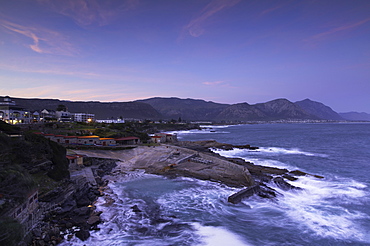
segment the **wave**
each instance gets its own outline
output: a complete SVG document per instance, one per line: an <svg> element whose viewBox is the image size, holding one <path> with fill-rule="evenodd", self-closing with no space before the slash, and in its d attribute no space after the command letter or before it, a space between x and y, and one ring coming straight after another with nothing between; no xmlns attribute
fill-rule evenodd
<svg viewBox="0 0 370 246"><path fill-rule="evenodd" d="M173 131L169 131L165 133L172 134L176 134L179 139L181 139L183 135L198 134L216 134L214 133L222 134L226 134L231 133L226 131L222 131L211 129L192 129L194 130L189 130Z"/></svg>
<svg viewBox="0 0 370 246"><path fill-rule="evenodd" d="M301 150L297 148L293 148L289 149L278 147L259 147L259 148L255 150L234 148L233 150L212 149L212 151L226 157L244 157L247 155L265 155L269 156L284 155L301 155L310 156L323 157L323 158L328 156L329 155L323 154L306 152Z"/></svg>
<svg viewBox="0 0 370 246"><path fill-rule="evenodd" d="M198 245L207 246L223 246L227 245L240 246L246 246L250 245L245 242L237 235L231 232L224 228L220 227L208 226L204 226L199 223L193 223L194 228L195 228L202 239L202 242Z"/></svg>
<svg viewBox="0 0 370 246"><path fill-rule="evenodd" d="M206 128L210 129L217 128L215 129L220 128L226 128L231 127L236 125L200 125L200 128Z"/></svg>
<svg viewBox="0 0 370 246"><path fill-rule="evenodd" d="M369 216L350 208L352 206L345 206L351 204L364 205L369 195L365 190L366 185L352 180L341 179L333 180L319 180L312 177L308 177L304 176L290 183L304 190L298 191L283 191L276 187L272 187L284 195L279 198L278 207L291 219L298 222L300 229L308 233L314 232L318 236L325 238L329 237L339 240L345 240L364 241L368 240L366 231L360 226L359 221L369 220Z"/></svg>

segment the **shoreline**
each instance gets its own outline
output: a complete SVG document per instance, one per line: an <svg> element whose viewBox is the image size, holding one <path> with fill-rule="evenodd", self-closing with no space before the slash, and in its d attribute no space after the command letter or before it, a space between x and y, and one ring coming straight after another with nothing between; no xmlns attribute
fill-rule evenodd
<svg viewBox="0 0 370 246"><path fill-rule="evenodd" d="M73 238L73 234L84 242L90 235L89 230L98 230L98 224L103 222L100 216L103 211L97 211L95 205L99 197L103 197L105 203L101 206L111 206L114 202L114 198L111 197L112 191L109 187L109 183L115 181L118 177L130 172L137 170L142 170L146 173L159 175L171 178L180 177L190 177L198 179L221 183L233 187L243 188L238 192L229 196L228 202L235 204L253 195L257 195L263 198L273 199L277 196L277 192L268 186L268 182L273 182L283 189L299 189L284 180L295 181L297 176L310 175L297 170L293 171L278 168L259 166L239 158L226 158L210 151L211 146L227 149L239 147L244 148L258 148L247 145L239 146L234 146L227 144L218 143L215 141L203 141L199 142L178 142L177 145L137 146L136 148L123 150L74 150L77 154L86 156L93 159L99 160L114 161L115 165L110 170L103 172L93 172L95 178L99 186L94 188L100 193L94 199L93 204L88 211L81 214L85 221L85 226L83 226L77 231L71 231L65 235L67 241ZM323 178L320 176L314 176L317 178ZM82 167L88 169L91 167Z"/></svg>

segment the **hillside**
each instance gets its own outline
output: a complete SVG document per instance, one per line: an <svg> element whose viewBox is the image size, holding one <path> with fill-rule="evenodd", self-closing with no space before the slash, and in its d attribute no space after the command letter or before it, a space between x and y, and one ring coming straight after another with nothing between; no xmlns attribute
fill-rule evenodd
<svg viewBox="0 0 370 246"><path fill-rule="evenodd" d="M31 99L13 98L16 103L30 110L55 109L61 104L65 105L71 113L94 113L97 119L104 119L117 118L121 117L126 118L158 120L168 120L201 121L232 122L260 121L281 120L343 120L343 117L324 104L307 99L293 103L286 99L277 99L263 103L251 104L246 103L228 104L223 104L197 99L164 98L157 97L129 102L98 102L66 101L54 99ZM347 119L352 120L353 118L347 114Z"/></svg>
<svg viewBox="0 0 370 246"><path fill-rule="evenodd" d="M307 112L297 105L286 99L278 99L263 103L251 105L247 103L230 104L220 104L212 102L207 102L203 100L172 98L149 98L151 99L140 100L140 102L144 102L149 104L159 112L166 118L192 120L221 121L228 122L251 121L277 120L298 119L309 119L316 120L323 118Z"/></svg>
<svg viewBox="0 0 370 246"><path fill-rule="evenodd" d="M95 102L90 101L86 102L78 101L67 101L55 99L34 99L12 98L16 103L17 105L21 105L30 110L40 110L47 109L54 110L61 104L65 105L71 113L94 113L97 120L98 119L105 119L122 117L125 118L148 119L159 119L162 117L161 114L148 104L139 102Z"/></svg>
<svg viewBox="0 0 370 246"><path fill-rule="evenodd" d="M180 118L188 120L211 120L215 119L218 114L224 109L230 105L225 104L221 104L212 102L208 102L203 100L192 99L168 98L161 98L158 97L136 101L146 103L150 105L160 113L167 119L176 119Z"/></svg>
<svg viewBox="0 0 370 246"><path fill-rule="evenodd" d="M295 102L296 106L297 105L309 114L314 115L320 118L320 119L331 120L343 120L343 116L342 118L338 113L334 111L329 107L321 103L313 101L309 99L305 99L305 100Z"/></svg>

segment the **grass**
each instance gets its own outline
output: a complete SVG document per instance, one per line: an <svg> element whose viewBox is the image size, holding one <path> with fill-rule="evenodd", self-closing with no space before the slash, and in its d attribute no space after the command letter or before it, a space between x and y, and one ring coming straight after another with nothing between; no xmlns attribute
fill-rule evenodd
<svg viewBox="0 0 370 246"><path fill-rule="evenodd" d="M58 187L59 184L60 183L52 179L45 174L40 172L41 173L31 174L31 175L37 184L39 188L39 194L44 194Z"/></svg>

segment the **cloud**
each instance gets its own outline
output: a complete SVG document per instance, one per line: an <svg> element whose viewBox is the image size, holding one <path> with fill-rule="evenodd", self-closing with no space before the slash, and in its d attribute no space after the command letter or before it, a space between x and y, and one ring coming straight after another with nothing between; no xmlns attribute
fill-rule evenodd
<svg viewBox="0 0 370 246"><path fill-rule="evenodd" d="M181 38L187 33L192 36L194 37L198 37L202 35L205 31L203 27L206 21L212 16L226 8L229 8L235 5L241 1L242 0L212 0L208 5L204 7L196 17L191 20L188 24L183 27L183 30L180 38Z"/></svg>
<svg viewBox="0 0 370 246"><path fill-rule="evenodd" d="M202 84L211 86L218 85L225 83L224 81L215 81L211 82L205 81L207 82L203 82Z"/></svg>
<svg viewBox="0 0 370 246"><path fill-rule="evenodd" d="M63 35L55 31L44 28L29 27L21 25L4 20L0 20L0 25L9 30L16 33L21 34L27 37L32 39L33 43L28 45L30 49L38 53L54 54L72 56L78 52L76 50L71 43L69 43Z"/></svg>
<svg viewBox="0 0 370 246"><path fill-rule="evenodd" d="M233 86L232 86L228 83L225 81L206 81L201 83L203 84L203 85L215 87L233 88L238 88Z"/></svg>
<svg viewBox="0 0 370 246"><path fill-rule="evenodd" d="M72 19L80 26L84 27L88 26L93 25L103 26L108 24L123 12L131 10L135 8L139 5L139 0L122 0L118 1L108 0L101 1L95 0L65 0L61 1L49 0L38 0L39 3L48 7L53 11L68 17Z"/></svg>
<svg viewBox="0 0 370 246"><path fill-rule="evenodd" d="M308 41L317 41L322 40L336 33L344 31L353 29L366 23L370 21L370 17L366 19L362 20L355 23L348 24L337 27L321 33L315 35L305 40Z"/></svg>

